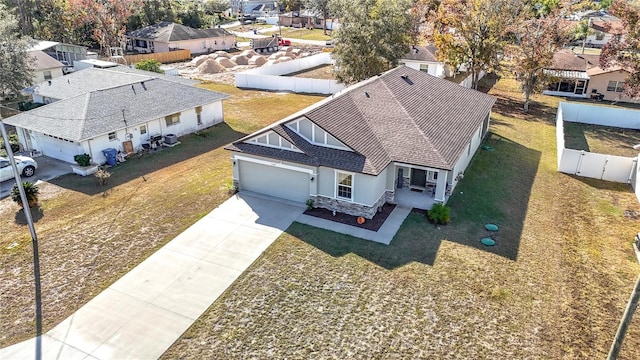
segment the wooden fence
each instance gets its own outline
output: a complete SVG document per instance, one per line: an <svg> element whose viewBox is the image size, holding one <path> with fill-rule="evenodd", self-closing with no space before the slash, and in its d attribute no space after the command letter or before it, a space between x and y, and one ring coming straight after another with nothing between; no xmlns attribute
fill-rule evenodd
<svg viewBox="0 0 640 360"><path fill-rule="evenodd" d="M182 61L191 59L190 50L187 49L183 50L178 50L166 52L146 54L128 55L123 56L126 60L128 65L131 65L144 60L154 59L161 63L169 63Z"/></svg>

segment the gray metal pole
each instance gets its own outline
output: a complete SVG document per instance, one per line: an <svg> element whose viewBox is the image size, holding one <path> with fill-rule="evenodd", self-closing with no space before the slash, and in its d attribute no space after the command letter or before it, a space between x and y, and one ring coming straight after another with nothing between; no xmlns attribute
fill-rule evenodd
<svg viewBox="0 0 640 360"><path fill-rule="evenodd" d="M41 359L41 346L42 324L42 307L41 294L40 271L39 265L38 242L36 233L25 191L21 179L9 141L1 114L0 115L0 128L6 149L14 174L17 186L19 190L24 213L28 224L32 239L33 256L34 264L35 298L36 306L36 331L37 335L36 340L36 346L35 359Z"/></svg>
<svg viewBox="0 0 640 360"><path fill-rule="evenodd" d="M639 276L629 300L622 319L620 323L615 337L609 352L607 359L609 360L613 360L617 359L628 327L632 319L640 297L640 276Z"/></svg>

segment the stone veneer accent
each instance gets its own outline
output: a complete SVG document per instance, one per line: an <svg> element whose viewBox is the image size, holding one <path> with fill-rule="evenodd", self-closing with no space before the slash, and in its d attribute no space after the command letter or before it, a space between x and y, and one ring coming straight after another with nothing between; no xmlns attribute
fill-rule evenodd
<svg viewBox="0 0 640 360"><path fill-rule="evenodd" d="M314 207L324 208L333 211L344 213L355 216L361 216L367 219L372 219L377 212L377 209L386 203L389 196L393 197L393 192L387 191L383 194L382 194L373 206L369 206L333 198L318 195L310 197L314 202Z"/></svg>

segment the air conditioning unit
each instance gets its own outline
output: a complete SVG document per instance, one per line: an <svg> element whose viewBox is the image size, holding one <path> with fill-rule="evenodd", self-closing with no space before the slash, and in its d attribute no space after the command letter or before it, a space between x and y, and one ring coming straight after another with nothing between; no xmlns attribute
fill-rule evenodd
<svg viewBox="0 0 640 360"><path fill-rule="evenodd" d="M170 145L176 144L178 140L176 135L174 134L166 134L164 138L164 143Z"/></svg>

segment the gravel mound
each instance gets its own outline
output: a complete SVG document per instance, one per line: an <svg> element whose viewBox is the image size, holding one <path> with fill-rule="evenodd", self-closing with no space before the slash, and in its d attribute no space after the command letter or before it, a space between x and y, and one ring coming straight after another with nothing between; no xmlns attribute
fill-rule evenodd
<svg viewBox="0 0 640 360"><path fill-rule="evenodd" d="M215 59L216 62L221 65L225 68L231 68L237 65L236 63L232 61L225 57L219 57Z"/></svg>
<svg viewBox="0 0 640 360"><path fill-rule="evenodd" d="M230 60L238 65L249 65L249 58L246 56L240 55L236 55L232 57L231 56Z"/></svg>

